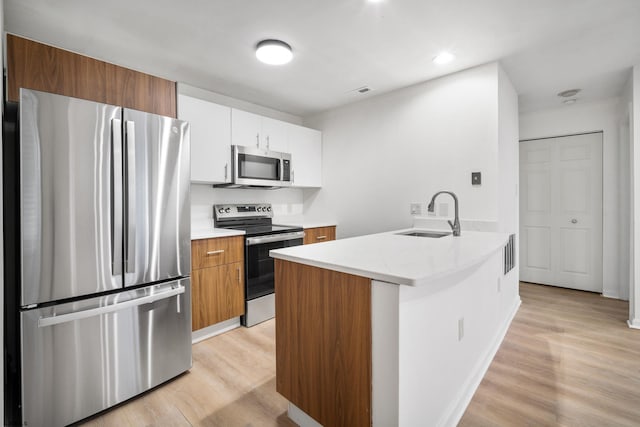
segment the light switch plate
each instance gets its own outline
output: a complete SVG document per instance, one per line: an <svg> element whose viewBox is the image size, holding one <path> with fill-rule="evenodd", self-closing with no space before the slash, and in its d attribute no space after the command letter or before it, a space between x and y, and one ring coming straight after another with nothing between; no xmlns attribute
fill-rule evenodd
<svg viewBox="0 0 640 427"><path fill-rule="evenodd" d="M481 172L472 172L471 176L472 178L472 185L481 185Z"/></svg>

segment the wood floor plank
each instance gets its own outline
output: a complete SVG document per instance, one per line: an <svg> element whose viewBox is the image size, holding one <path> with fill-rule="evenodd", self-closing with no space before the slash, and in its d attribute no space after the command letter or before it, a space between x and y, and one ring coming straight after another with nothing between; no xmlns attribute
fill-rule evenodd
<svg viewBox="0 0 640 427"><path fill-rule="evenodd" d="M501 346L459 425L487 427L520 426L594 426L640 426L640 331L627 328L628 303L586 292L522 283L520 289L522 304ZM286 400L275 391L275 321L271 320L250 328L240 328L193 345L193 367L189 372L154 390L87 421L84 425L105 427L128 426L226 426L230 427L295 426L286 416Z"/></svg>

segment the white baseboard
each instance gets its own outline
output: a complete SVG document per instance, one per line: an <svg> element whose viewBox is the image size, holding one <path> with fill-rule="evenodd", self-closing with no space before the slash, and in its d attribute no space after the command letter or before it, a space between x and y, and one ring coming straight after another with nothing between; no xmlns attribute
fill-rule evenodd
<svg viewBox="0 0 640 427"><path fill-rule="evenodd" d="M637 329L640 329L640 319L630 319L627 321L629 328Z"/></svg>
<svg viewBox="0 0 640 427"><path fill-rule="evenodd" d="M299 408L290 402L289 401L287 414L289 418L293 421L300 427L323 427L322 425Z"/></svg>
<svg viewBox="0 0 640 427"><path fill-rule="evenodd" d="M497 332L491 346L486 353L485 357L479 361L474 370L474 374L470 376L466 384L453 402L443 416L438 424L440 426L454 426L458 424L477 389L485 375L507 332L511 323L517 312L521 304L521 299L518 297L513 306L509 315L505 320L502 326Z"/></svg>
<svg viewBox="0 0 640 427"><path fill-rule="evenodd" d="M195 344L199 342L212 337L223 333L241 326L240 325L240 317L236 317L222 322L192 332L192 344Z"/></svg>

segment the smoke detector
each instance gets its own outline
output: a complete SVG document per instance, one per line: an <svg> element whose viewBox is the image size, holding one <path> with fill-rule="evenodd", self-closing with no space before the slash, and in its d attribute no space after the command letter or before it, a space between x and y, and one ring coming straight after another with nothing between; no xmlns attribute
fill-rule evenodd
<svg viewBox="0 0 640 427"><path fill-rule="evenodd" d="M565 98L569 98L573 97L578 94L581 90L582 89L575 89L571 89L563 91L558 93L557 96Z"/></svg>

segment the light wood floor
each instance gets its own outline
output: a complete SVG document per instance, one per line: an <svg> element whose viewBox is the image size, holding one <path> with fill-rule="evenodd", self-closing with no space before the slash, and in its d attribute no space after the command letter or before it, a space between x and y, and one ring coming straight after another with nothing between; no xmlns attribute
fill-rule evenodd
<svg viewBox="0 0 640 427"><path fill-rule="evenodd" d="M589 293L522 283L520 288L522 304L493 362L461 421L459 426L640 426L640 331L627 328L628 302L608 299ZM286 401L275 390L275 322L269 321L249 329L240 328L194 345L193 350L193 367L190 372L163 386L86 422L87 426L221 426L227 427L268 426L295 426L286 416Z"/></svg>
<svg viewBox="0 0 640 427"><path fill-rule="evenodd" d="M460 426L640 426L640 331L627 328L628 302L604 298L596 294L531 284L521 283L520 290L522 304L501 346L459 425Z"/></svg>

